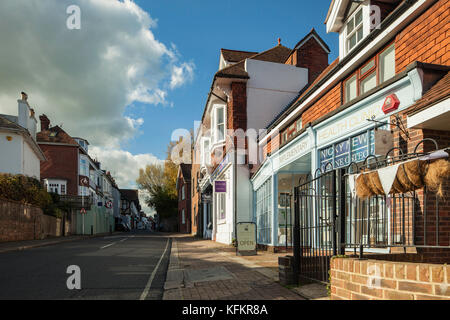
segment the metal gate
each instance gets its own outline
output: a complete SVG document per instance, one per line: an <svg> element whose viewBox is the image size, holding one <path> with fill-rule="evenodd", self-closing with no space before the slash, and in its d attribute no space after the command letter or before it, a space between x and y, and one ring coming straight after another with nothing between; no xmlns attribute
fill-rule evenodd
<svg viewBox="0 0 450 320"><path fill-rule="evenodd" d="M344 192L341 192L345 186L341 185L343 171L335 170L322 174L321 170L315 173L319 176L302 183L299 187L295 188L295 213L294 242L299 244L294 253L296 263L296 267L301 277L322 282L328 282L330 261L332 257L342 251L342 240L339 228L342 224L339 221L339 209Z"/></svg>
<svg viewBox="0 0 450 320"><path fill-rule="evenodd" d="M417 187L411 182L414 172L407 174L404 164L410 161L415 165L416 161L426 161L429 166L432 160L445 159L443 152L450 154L450 148L439 150L436 141L424 138L416 147L413 153L405 154L391 155L397 148L392 149L383 157L368 156L362 164L351 163L347 168L334 170L318 169L313 177L308 177L295 188L294 245L294 253L295 269L300 277L328 283L331 258L336 255L353 254L362 258L364 250L376 251L380 249L403 248L404 253L408 247L420 248L450 249L450 231L445 226L450 225L448 211L450 200L448 196L438 196L435 190L430 190L427 186ZM396 163L401 164L395 179L398 183L406 179L414 186L385 194L378 192L364 198L359 198L350 187L350 177L355 178L355 173L367 173L372 174L378 170ZM427 153L417 153L418 146L428 141L435 143L435 150ZM441 187L446 191L450 186L450 179L446 179ZM434 167L442 165L436 162Z"/></svg>

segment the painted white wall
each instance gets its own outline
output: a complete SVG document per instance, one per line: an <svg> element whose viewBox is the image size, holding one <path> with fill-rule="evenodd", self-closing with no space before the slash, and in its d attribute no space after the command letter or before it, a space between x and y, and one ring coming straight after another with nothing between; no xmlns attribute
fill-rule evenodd
<svg viewBox="0 0 450 320"><path fill-rule="evenodd" d="M23 174L27 176L33 177L39 180L40 180L40 161L33 150L31 148L27 142L23 141Z"/></svg>
<svg viewBox="0 0 450 320"><path fill-rule="evenodd" d="M213 211L216 221L216 241L220 243L227 244L231 244L233 239L234 211L233 201L234 187L233 180L232 167L230 166L221 176L216 179L219 180L227 180L226 206L226 218L223 220L219 220L218 212L217 208L217 204L215 201ZM216 195L214 192L214 197Z"/></svg>
<svg viewBox="0 0 450 320"><path fill-rule="evenodd" d="M39 179L40 179L40 160L35 153L21 135L9 132L0 132L0 173L21 174ZM12 137L11 141L7 141L7 137Z"/></svg>
<svg viewBox="0 0 450 320"><path fill-rule="evenodd" d="M247 59L245 66L250 78L247 84L247 129L254 129L259 130L267 127L272 120L280 113L282 109L296 97L301 89L307 85L308 79L308 70L304 68L298 68L294 66L256 60Z"/></svg>
<svg viewBox="0 0 450 320"><path fill-rule="evenodd" d="M0 132L0 173L18 174L22 174L22 155L23 137L17 134L6 132ZM7 141L7 137L12 137L11 141Z"/></svg>
<svg viewBox="0 0 450 320"><path fill-rule="evenodd" d="M250 175L248 167L237 165L237 190L240 190L237 194L237 211L238 213L237 218L237 222L253 222L253 214L252 187L251 182L249 178Z"/></svg>

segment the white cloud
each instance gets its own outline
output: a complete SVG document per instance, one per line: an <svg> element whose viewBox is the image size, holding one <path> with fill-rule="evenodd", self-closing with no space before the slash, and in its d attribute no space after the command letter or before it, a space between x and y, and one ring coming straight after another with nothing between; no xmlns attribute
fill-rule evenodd
<svg viewBox="0 0 450 320"><path fill-rule="evenodd" d="M92 155L97 157L105 170L111 171L121 188L134 188L139 169L151 163L161 162L152 154L132 154L119 148L123 142L136 136L144 123L144 119L125 116L126 107L135 102L156 105L170 105L169 96L170 90L177 88L193 78L194 64L183 62L175 45L168 38L169 47L156 38L151 30L157 26L157 21L131 0L0 0L0 113L17 114L17 100L22 90L29 94L29 102L38 115L46 113L53 125L61 124L70 135L86 138L90 142ZM81 30L68 30L66 22L68 16L66 10L69 5L78 5L81 10Z"/></svg>
<svg viewBox="0 0 450 320"><path fill-rule="evenodd" d="M90 148L89 152L91 156L101 162L101 167L106 170L111 172L112 175L115 179L120 189L136 189L137 187L136 181L139 175L139 169L151 164L163 164L164 162L151 154L140 154L134 155L129 152L122 150L110 148L106 148L94 146ZM141 205L146 213L151 213L152 209L148 208L145 204L146 193L140 192Z"/></svg>
<svg viewBox="0 0 450 320"><path fill-rule="evenodd" d="M126 107L134 102L157 105L166 105L169 91L180 86L192 77L194 65L180 61L180 55L172 42L168 47L156 38L150 29L156 27L156 20L131 0L1 0L0 5L0 71L0 113L17 113L16 101L21 91L28 92L30 103L38 114L46 113L55 124L64 123L64 127L72 136L81 136L89 140L91 144L105 147L116 146L125 139L133 137L136 132L136 125L124 116ZM81 8L81 30L70 30L66 28L67 7L74 4Z"/></svg>
<svg viewBox="0 0 450 320"><path fill-rule="evenodd" d="M173 66L172 71L172 75L170 85L171 89L174 89L181 86L187 82L189 82L193 80L194 70L194 65L191 63L184 63L180 65L182 66Z"/></svg>

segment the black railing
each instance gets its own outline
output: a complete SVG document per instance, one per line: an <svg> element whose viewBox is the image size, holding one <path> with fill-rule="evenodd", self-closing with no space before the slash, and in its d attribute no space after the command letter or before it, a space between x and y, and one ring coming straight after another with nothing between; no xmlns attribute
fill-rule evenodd
<svg viewBox="0 0 450 320"><path fill-rule="evenodd" d="M419 142L412 154L404 154L397 148L392 149L383 157L370 156L360 165L353 163L345 169L332 170L330 162L323 170L318 169L313 177L307 177L295 190L294 255L296 267L301 277L327 282L328 278L329 264L331 257L349 251L362 256L365 249L374 249L398 247L450 248L450 184L448 178L443 180L444 191L439 195L428 187L424 177L426 170L431 170L430 160L426 160L422 157L431 153L417 153L418 147L426 142L432 142L437 152L437 143L429 138ZM349 179L357 177L353 174L364 174L363 179L368 179L371 173L376 173L377 182L367 180L367 184L372 186L371 192L362 197L351 187ZM387 194L381 188L378 169L399 164L392 188ZM403 165L410 159L409 172ZM424 164L429 166L422 170Z"/></svg>

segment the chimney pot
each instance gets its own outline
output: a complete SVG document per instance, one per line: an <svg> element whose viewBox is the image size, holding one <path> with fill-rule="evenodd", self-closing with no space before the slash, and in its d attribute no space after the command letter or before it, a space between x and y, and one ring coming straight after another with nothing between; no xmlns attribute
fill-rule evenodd
<svg viewBox="0 0 450 320"><path fill-rule="evenodd" d="M21 92L22 99L23 101L27 101L28 100L28 96L25 92Z"/></svg>

